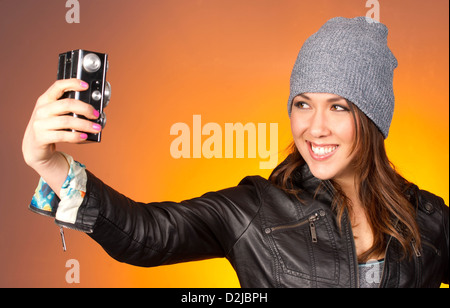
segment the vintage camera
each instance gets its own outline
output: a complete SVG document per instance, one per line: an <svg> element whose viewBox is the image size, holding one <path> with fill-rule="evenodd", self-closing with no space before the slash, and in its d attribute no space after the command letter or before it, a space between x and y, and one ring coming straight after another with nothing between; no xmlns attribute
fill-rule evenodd
<svg viewBox="0 0 450 308"><path fill-rule="evenodd" d="M73 98L87 103L91 105L100 112L100 116L97 120L93 121L99 124L104 128L106 123L106 117L103 110L107 105L110 99L111 93L111 86L106 80L106 73L108 69L108 58L107 54L78 49L59 54L59 61L57 77L58 80L63 79L77 78L89 84L89 89L85 91L73 91L67 92L60 98ZM88 133L87 141L101 142L101 132L96 134ZM75 117L85 118L83 116L72 114Z"/></svg>

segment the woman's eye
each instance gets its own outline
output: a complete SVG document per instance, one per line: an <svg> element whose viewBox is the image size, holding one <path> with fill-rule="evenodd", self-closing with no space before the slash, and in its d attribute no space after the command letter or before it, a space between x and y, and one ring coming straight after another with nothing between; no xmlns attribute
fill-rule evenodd
<svg viewBox="0 0 450 308"><path fill-rule="evenodd" d="M332 108L332 110L337 111L349 111L349 109L343 106L339 105L333 105Z"/></svg>
<svg viewBox="0 0 450 308"><path fill-rule="evenodd" d="M308 107L310 106L306 103L301 101L297 102L294 103L294 104L297 108L304 109L310 108Z"/></svg>

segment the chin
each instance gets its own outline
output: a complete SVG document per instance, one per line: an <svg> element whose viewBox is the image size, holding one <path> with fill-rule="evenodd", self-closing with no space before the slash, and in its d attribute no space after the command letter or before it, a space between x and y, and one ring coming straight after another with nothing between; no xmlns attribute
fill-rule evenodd
<svg viewBox="0 0 450 308"><path fill-rule="evenodd" d="M335 175L335 173L333 172L331 172L330 168L326 166L322 166L318 167L314 166L314 164L309 164L307 161L307 164L311 172L314 176L315 177L321 180L328 180L332 179Z"/></svg>

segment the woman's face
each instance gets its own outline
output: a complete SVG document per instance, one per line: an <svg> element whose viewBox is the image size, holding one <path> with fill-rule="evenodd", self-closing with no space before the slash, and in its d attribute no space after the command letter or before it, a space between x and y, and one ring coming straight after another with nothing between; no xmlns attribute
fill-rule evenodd
<svg viewBox="0 0 450 308"><path fill-rule="evenodd" d="M345 99L337 95L325 93L304 93L294 97L291 114L291 129L296 147L306 162L314 176L320 179L325 180L332 179L343 184L354 180L355 171L351 163L354 156L352 149L355 137L355 127L354 118Z"/></svg>

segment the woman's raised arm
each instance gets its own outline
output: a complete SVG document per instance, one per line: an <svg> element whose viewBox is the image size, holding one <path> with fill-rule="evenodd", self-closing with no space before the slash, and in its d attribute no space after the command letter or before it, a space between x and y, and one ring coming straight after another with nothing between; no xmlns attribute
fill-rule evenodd
<svg viewBox="0 0 450 308"><path fill-rule="evenodd" d="M65 180L69 170L69 166L65 158L60 152L56 151L56 144L61 142L74 143L79 143L84 141L87 137L86 133L97 133L101 130L101 126L88 120L72 116L71 112L93 120L98 118L99 112L90 105L78 100L66 98L58 100L66 91L83 91L88 88L88 84L78 79L68 79L66 80L58 80L43 94L38 98L32 115L25 132L22 146L22 150L25 162L39 174L49 185L59 197L61 187Z"/></svg>

